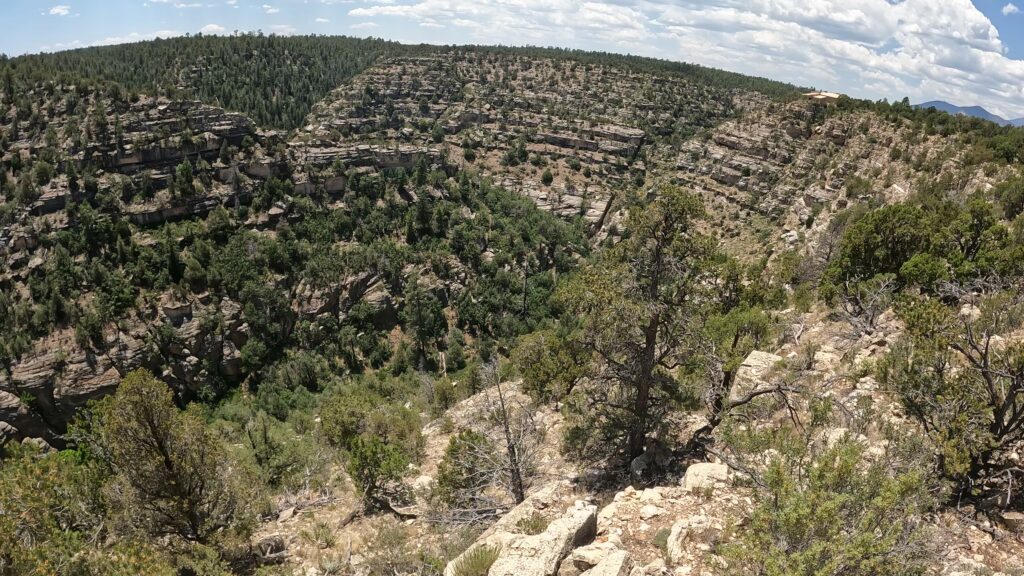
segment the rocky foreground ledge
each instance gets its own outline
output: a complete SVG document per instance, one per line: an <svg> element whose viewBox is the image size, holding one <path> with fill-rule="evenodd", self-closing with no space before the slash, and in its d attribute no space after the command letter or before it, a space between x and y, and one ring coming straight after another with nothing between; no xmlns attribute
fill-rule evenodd
<svg viewBox="0 0 1024 576"><path fill-rule="evenodd" d="M462 567L484 547L498 553L487 574L491 576L606 576L688 575L709 574L719 558L706 554L721 537L730 516L750 503L731 482L732 474L725 464L701 463L689 467L679 486L653 488L639 491L629 487L615 495L612 501L598 511L598 506L588 501L575 500L539 534L523 534L521 527L526 519L545 514L572 497L569 483L549 484L507 514L447 566L444 576L463 576ZM708 497L717 490L725 491L713 500Z"/></svg>

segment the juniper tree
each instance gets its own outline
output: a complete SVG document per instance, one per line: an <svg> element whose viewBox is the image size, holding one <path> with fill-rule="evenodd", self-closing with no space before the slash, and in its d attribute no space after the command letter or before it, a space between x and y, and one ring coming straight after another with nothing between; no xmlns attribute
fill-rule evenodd
<svg viewBox="0 0 1024 576"><path fill-rule="evenodd" d="M557 296L567 312L581 322L579 344L594 358L588 365L590 383L585 391L577 389L568 402L571 417L570 442L584 452L614 446L631 459L643 454L649 433L663 420L671 398L680 392L672 370L680 366L691 321L713 274L712 260L715 251L711 240L699 232L696 225L703 212L700 201L677 187L660 187L653 201L632 208L625 226L627 234L623 240L602 252L597 259L568 281Z"/></svg>
<svg viewBox="0 0 1024 576"><path fill-rule="evenodd" d="M226 447L208 428L197 408L181 411L175 406L171 389L144 370L138 370L125 377L115 394L100 401L91 409L91 417L80 439L90 452L106 464L112 476L106 491L112 509L119 512L123 524L152 537L170 537L201 544L214 543L233 532L244 534L251 528L252 485L247 469L230 457Z"/></svg>
<svg viewBox="0 0 1024 576"><path fill-rule="evenodd" d="M937 467L942 474L967 488L1013 465L1000 459L1003 453L1024 443L1024 345L1008 337L1024 327L1024 297L1019 288L978 295L976 286L966 291L957 289L946 297L955 302L963 301L967 306L962 310L944 304L941 299L922 297L907 300L897 310L907 326L906 334L879 369L882 382L900 398L909 416L918 422L933 442L937 451Z"/></svg>

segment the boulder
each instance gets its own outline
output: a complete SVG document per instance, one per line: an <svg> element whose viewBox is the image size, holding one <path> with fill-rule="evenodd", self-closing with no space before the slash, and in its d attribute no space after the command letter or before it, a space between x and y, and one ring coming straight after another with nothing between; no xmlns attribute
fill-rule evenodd
<svg viewBox="0 0 1024 576"><path fill-rule="evenodd" d="M462 558L478 547L487 546L504 549L512 542L524 537L517 525L523 520L543 511L550 510L571 488L570 483L562 481L547 484L529 496L526 500L510 510L480 535L478 539L464 552L452 560L445 568L444 576L453 576L455 567Z"/></svg>
<svg viewBox="0 0 1024 576"><path fill-rule="evenodd" d="M712 519L703 515L694 515L678 520L672 527L667 541L666 552L668 562L673 565L683 564L711 549L713 543L721 533L721 527Z"/></svg>
<svg viewBox="0 0 1024 576"><path fill-rule="evenodd" d="M0 447L10 441L16 441L19 437L19 431L12 425L4 421L0 421Z"/></svg>
<svg viewBox="0 0 1024 576"><path fill-rule="evenodd" d="M21 444L27 446L31 446L41 452L50 452L55 450L51 445L41 438L29 438L27 437L22 439Z"/></svg>
<svg viewBox="0 0 1024 576"><path fill-rule="evenodd" d="M1007 511L999 514L1000 519L1007 530L1020 534L1024 533L1024 513L1013 511Z"/></svg>
<svg viewBox="0 0 1024 576"><path fill-rule="evenodd" d="M633 567L633 561L631 556L628 552L621 550L617 550L607 556L591 570L585 572L585 576L629 576Z"/></svg>
<svg viewBox="0 0 1024 576"><path fill-rule="evenodd" d="M510 541L501 551L498 558L489 571L489 576L555 576L562 561L574 548L590 542L596 534L596 506L579 501L575 505L569 508L563 516L551 522L545 531L539 535L526 536Z"/></svg>
<svg viewBox="0 0 1024 576"><path fill-rule="evenodd" d="M762 379L774 365L783 359L775 354L755 350L751 352L736 371L735 381L730 390L729 399L735 401L756 388L762 383Z"/></svg>
<svg viewBox="0 0 1024 576"><path fill-rule="evenodd" d="M641 508L639 513L642 520L649 520L657 516L664 514L665 512L664 510L652 504L647 504Z"/></svg>
<svg viewBox="0 0 1024 576"><path fill-rule="evenodd" d="M590 570L599 564L609 555L619 550L619 549L613 542L597 542L574 549L562 563L558 572L559 576L575 576L581 574Z"/></svg>
<svg viewBox="0 0 1024 576"><path fill-rule="evenodd" d="M718 463L696 463L690 465L687 469L681 483L682 487L688 492L692 492L729 484L730 478L730 470L727 465Z"/></svg>
<svg viewBox="0 0 1024 576"><path fill-rule="evenodd" d="M185 323L191 320L193 316L193 308L191 302L180 302L168 301L163 304L161 310L165 319L175 327L179 328Z"/></svg>
<svg viewBox="0 0 1024 576"><path fill-rule="evenodd" d="M280 522L285 522L291 519L295 515L296 509L294 506L288 508L281 511L278 516L277 521Z"/></svg>

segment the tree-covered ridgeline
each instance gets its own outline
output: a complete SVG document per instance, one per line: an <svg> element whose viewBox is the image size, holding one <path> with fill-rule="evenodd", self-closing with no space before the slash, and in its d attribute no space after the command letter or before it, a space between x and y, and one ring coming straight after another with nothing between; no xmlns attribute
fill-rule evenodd
<svg viewBox="0 0 1024 576"><path fill-rule="evenodd" d="M24 56L0 60L0 76L21 92L39 83L49 83L80 86L87 91L92 88L105 91L196 99L248 115L262 127L290 129L300 126L312 106L330 91L388 54L400 53L406 49L396 43L373 39L360 39L342 36L284 36L245 33L228 36L190 36Z"/></svg>
<svg viewBox="0 0 1024 576"><path fill-rule="evenodd" d="M446 46L406 45L374 38L363 39L343 36L281 36L261 33L236 33L230 36L190 36L7 58L0 56L0 75L13 91L24 92L37 84L52 83L106 91L195 99L249 115L261 127L289 129L300 127L310 108L330 91L385 57L403 55L423 55L452 50L488 55L571 60L587 65L613 66L638 72L678 75L712 88L754 90L777 98L792 97L798 90L791 85L690 64L626 55L547 48L512 48L481 46Z"/></svg>

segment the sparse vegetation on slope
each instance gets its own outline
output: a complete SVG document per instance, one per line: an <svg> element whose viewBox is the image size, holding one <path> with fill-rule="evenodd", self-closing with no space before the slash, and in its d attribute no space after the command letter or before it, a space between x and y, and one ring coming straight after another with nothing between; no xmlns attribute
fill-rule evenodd
<svg viewBox="0 0 1024 576"><path fill-rule="evenodd" d="M798 100L791 86L683 64L555 49L403 46L372 39L244 36L198 37L2 60L0 76L0 443L0 573L289 574L495 573L642 573L917 574L961 553L932 554L942 538L970 541L972 557L1018 551L1012 538L961 537L976 525L999 537L1021 510L1020 284L1024 259L1020 132L896 104L841 101L833 107Z"/></svg>

